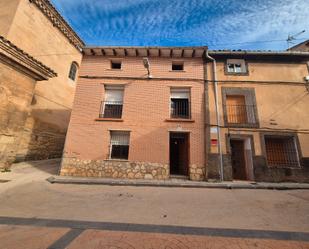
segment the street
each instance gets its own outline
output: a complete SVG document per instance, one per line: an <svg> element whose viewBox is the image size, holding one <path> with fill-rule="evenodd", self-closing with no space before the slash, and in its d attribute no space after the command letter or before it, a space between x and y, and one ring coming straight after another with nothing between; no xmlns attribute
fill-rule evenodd
<svg viewBox="0 0 309 249"><path fill-rule="evenodd" d="M12 168L12 172L0 173L0 180L11 180L0 184L0 238L1 248L146 248L309 248L309 190L291 190L287 191L269 190L250 190L242 189L236 190L214 189L147 187L91 185L57 184L51 184L45 180L52 174L57 174L60 160L48 160L44 161L15 164Z"/></svg>

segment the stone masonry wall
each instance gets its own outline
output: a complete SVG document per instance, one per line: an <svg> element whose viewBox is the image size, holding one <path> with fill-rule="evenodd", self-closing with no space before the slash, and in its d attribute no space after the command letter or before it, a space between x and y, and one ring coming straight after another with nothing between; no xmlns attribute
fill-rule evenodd
<svg viewBox="0 0 309 249"><path fill-rule="evenodd" d="M169 175L169 166L157 163L137 162L132 162L117 160L84 160L73 158L63 158L61 170L60 175L65 176L95 177L117 178L130 179L155 179L160 180L167 179Z"/></svg>
<svg viewBox="0 0 309 249"><path fill-rule="evenodd" d="M164 180L169 178L169 165L160 164L160 163L137 162L133 162L117 160L84 160L73 158L63 158L61 170L60 175L65 176L95 177L117 178L130 179L149 179ZM190 165L190 180L200 181L204 180L205 173L205 169L197 166L198 165Z"/></svg>

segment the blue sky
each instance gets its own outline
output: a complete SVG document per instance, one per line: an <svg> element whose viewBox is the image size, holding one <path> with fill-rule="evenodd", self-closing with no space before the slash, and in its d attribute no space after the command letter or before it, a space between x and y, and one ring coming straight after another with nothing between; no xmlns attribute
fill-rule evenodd
<svg viewBox="0 0 309 249"><path fill-rule="evenodd" d="M294 34L306 29L304 34L298 37L297 43L309 38L309 0L52 0L53 4L84 41L88 45L117 46L207 46L211 49L260 49L283 50L287 48L286 38L290 34Z"/></svg>

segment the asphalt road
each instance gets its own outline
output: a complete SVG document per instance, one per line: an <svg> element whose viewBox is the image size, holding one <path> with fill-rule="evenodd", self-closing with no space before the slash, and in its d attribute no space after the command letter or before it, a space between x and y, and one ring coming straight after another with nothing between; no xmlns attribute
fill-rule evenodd
<svg viewBox="0 0 309 249"><path fill-rule="evenodd" d="M59 165L59 159L38 162L23 163L15 165L10 173L0 173L0 180L11 180L0 184L0 241L6 246L1 248L156 248L231 248L235 243L235 248L309 248L309 190L291 190L287 191L271 190L249 190L241 189L237 190L217 189L174 188L90 185L51 184L44 179L57 172Z"/></svg>

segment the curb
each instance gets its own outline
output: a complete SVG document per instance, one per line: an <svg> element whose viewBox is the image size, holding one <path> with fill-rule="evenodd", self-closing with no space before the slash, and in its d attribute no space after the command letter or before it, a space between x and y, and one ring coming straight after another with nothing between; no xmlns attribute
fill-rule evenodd
<svg viewBox="0 0 309 249"><path fill-rule="evenodd" d="M61 184L73 184L96 185L121 186L151 187L163 187L198 188L225 189L257 189L280 190L286 190L309 189L309 184L303 183L246 183L242 184L236 183L217 183L185 181L183 182L175 182L167 180L167 181L154 180L150 181L138 180L129 180L102 178L92 178L70 177L56 176L52 176L46 179L46 180L52 184L56 183Z"/></svg>

